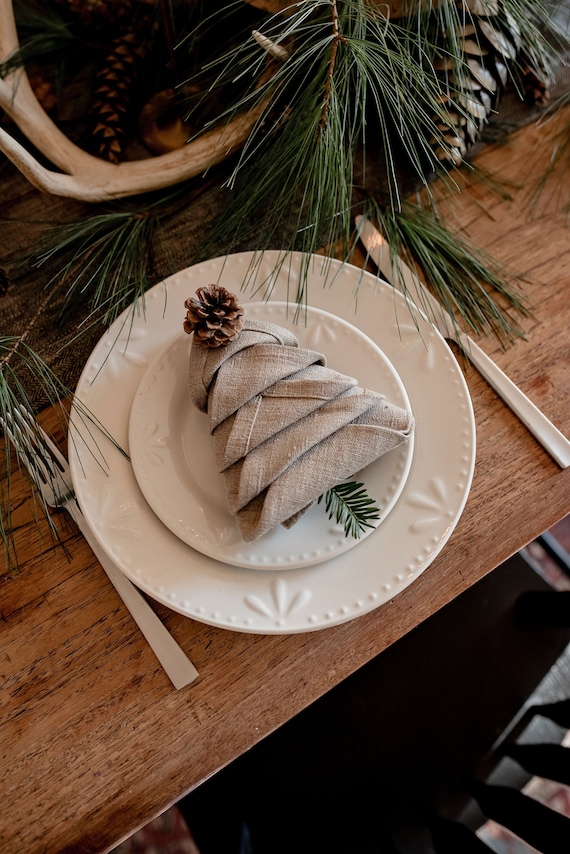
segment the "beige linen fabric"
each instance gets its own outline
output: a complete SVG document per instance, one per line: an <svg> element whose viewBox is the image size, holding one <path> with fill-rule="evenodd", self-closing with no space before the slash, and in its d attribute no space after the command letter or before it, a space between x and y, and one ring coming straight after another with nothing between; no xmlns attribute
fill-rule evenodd
<svg viewBox="0 0 570 854"><path fill-rule="evenodd" d="M300 347L294 335L276 325L246 319L243 331L227 346L211 350L193 342L189 368L189 391L191 399L200 410L208 413L218 468L225 475L228 503L246 543L256 539L280 523L288 527L322 494L404 441L411 435L414 423L411 413L387 402L381 394L359 387L357 380L328 368L323 354Z"/></svg>

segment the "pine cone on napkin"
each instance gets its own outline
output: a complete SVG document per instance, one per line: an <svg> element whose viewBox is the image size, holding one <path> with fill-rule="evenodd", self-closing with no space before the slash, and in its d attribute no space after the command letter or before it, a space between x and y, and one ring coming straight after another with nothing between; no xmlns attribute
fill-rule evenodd
<svg viewBox="0 0 570 854"><path fill-rule="evenodd" d="M327 368L324 355L300 347L294 334L274 324L242 318L239 308L225 289L211 285L196 292L203 309L198 309L194 299L185 301L188 312L183 329L194 333L189 362L189 394L198 409L208 414L218 470L224 474L229 508L236 518L243 540L251 542L280 524L289 527L324 493L412 436L414 422L411 413L387 402L382 394L359 387L357 380ZM217 336L203 335L201 330L213 328L221 330ZM225 305L230 321L219 308ZM216 307L209 319L208 306ZM237 319L239 331L231 327Z"/></svg>

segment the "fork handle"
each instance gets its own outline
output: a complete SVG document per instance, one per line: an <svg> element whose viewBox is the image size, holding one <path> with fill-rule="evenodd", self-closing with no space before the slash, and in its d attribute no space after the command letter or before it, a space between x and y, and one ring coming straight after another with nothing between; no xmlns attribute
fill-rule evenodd
<svg viewBox="0 0 570 854"><path fill-rule="evenodd" d="M199 674L184 652L137 589L108 557L99 544L74 500L64 506L73 519L95 555L159 661L176 689L184 687L194 681Z"/></svg>
<svg viewBox="0 0 570 854"><path fill-rule="evenodd" d="M562 469L570 466L570 442L555 426L546 416L473 340L466 335L461 333L456 336L456 341L474 366L490 385L517 416L542 446L546 449Z"/></svg>

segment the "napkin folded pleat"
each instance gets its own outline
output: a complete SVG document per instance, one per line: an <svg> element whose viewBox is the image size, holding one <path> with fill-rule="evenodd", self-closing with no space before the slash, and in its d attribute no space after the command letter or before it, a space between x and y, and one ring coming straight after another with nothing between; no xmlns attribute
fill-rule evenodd
<svg viewBox="0 0 570 854"><path fill-rule="evenodd" d="M356 384L356 380L315 365L314 372L318 374L318 382L310 377L311 371L299 371L290 378L275 384L253 398L214 428L213 433L216 445L216 458L220 472L258 447L262 443L275 437L285 438L285 429L314 413L318 413L332 395L336 398L349 392ZM317 426L313 418L313 422L304 422L303 432ZM328 374L331 378L327 387L326 380Z"/></svg>
<svg viewBox="0 0 570 854"><path fill-rule="evenodd" d="M359 387L356 379L327 368L324 355L298 347L296 337L280 327L259 321L246 321L243 330L228 346L211 350L193 343L190 356L189 385L190 396L197 407L208 413L210 429L215 443L216 464L225 477L228 503L246 543L256 539L279 524L289 527L328 489L353 475L408 438L413 430L412 413L390 403L379 393Z"/></svg>

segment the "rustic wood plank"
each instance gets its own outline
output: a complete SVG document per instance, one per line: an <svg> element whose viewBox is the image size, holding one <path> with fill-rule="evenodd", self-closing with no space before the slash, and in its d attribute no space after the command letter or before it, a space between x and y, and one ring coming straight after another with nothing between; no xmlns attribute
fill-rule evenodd
<svg viewBox="0 0 570 854"><path fill-rule="evenodd" d="M11 576L3 570L0 584L2 697L0 785L3 795L0 835L2 851L95 853L107 850L326 692L477 581L506 558L570 511L570 474L562 472L471 366L465 365L465 375L474 402L478 448L473 486L463 515L444 551L410 587L374 612L339 627L290 637L247 635L200 625L153 602L156 610L198 668L201 679L182 691L175 692L82 538L58 513L57 520L68 552L46 540L46 551L39 558L33 508L25 481L14 486L14 516L22 558L20 574ZM540 216L530 220L521 199L542 167L534 161L562 125L563 115L544 130L532 126L514 135L506 144L485 150L477 160L486 171L502 176L514 199L499 196L477 173L465 175L460 201L441 197L440 205L475 241L534 280L525 287L535 314L523 323L528 338L503 353L490 339L481 344L566 435L570 435L569 256L568 223L553 199L541 203ZM53 412L47 412L47 426L57 430Z"/></svg>

